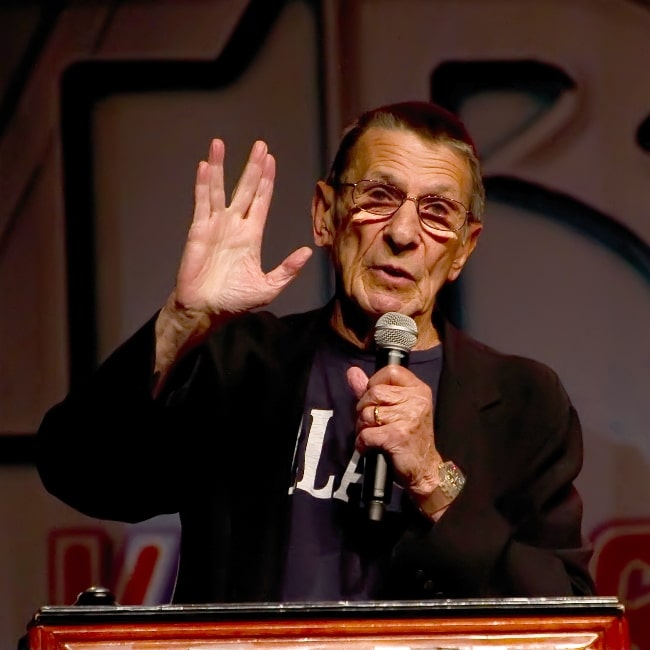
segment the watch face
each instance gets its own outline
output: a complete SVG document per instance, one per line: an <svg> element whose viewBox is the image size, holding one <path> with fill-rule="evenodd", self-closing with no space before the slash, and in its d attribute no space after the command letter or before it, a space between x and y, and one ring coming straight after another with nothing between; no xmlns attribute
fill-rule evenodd
<svg viewBox="0 0 650 650"><path fill-rule="evenodd" d="M448 497L453 499L458 496L465 483L465 478L460 469L450 460L439 465L439 472L440 488Z"/></svg>

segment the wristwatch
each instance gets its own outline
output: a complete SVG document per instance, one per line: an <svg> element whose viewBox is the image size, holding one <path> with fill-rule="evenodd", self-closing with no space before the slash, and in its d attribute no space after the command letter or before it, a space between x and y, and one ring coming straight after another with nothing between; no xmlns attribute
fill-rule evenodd
<svg viewBox="0 0 650 650"><path fill-rule="evenodd" d="M438 464L438 473L439 483L438 487L450 500L454 500L460 493L465 484L465 477L459 467L452 461L447 461Z"/></svg>
<svg viewBox="0 0 650 650"><path fill-rule="evenodd" d="M418 509L429 519L435 519L434 515L442 510L452 503L455 498L460 494L465 484L466 480L464 475L458 466L452 461L445 461L440 463L437 467L439 483L429 497L423 502L417 504Z"/></svg>

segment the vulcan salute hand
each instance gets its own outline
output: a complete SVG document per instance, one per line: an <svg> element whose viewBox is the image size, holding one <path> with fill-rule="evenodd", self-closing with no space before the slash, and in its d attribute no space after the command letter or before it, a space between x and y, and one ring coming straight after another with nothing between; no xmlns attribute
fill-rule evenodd
<svg viewBox="0 0 650 650"><path fill-rule="evenodd" d="M274 269L265 274L261 267L261 249L264 229L273 191L275 175L275 159L268 151L267 144L259 140L253 145L246 166L233 193L230 205L226 205L224 182L225 145L220 139L211 141L208 160L199 162L196 178L194 215L182 256L175 287L156 321L156 371L158 388L173 365L185 352L206 339L213 330L237 314L269 304L297 275L312 254L311 248L303 247L290 254Z"/></svg>

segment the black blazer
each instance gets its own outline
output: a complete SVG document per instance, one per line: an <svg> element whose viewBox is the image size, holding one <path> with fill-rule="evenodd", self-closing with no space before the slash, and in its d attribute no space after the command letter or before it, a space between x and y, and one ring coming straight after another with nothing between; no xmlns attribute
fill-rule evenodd
<svg viewBox="0 0 650 650"><path fill-rule="evenodd" d="M174 601L200 603L278 600L287 524L291 464L311 361L328 320L329 307L280 319L266 312L245 315L225 327L180 363L158 400L151 397L155 318L148 322L105 361L92 378L48 411L38 431L37 467L47 491L89 516L132 522L165 513L179 512L182 529L181 555ZM539 362L502 354L475 341L443 320L436 324L443 340L444 359L435 412L435 441L443 457L455 459L468 477L464 490L435 526L414 512L408 528L395 545L386 583L386 600L502 596L593 595L594 586L587 568L591 553L581 534L582 503L572 483L582 465L582 434L576 413L556 374Z"/></svg>

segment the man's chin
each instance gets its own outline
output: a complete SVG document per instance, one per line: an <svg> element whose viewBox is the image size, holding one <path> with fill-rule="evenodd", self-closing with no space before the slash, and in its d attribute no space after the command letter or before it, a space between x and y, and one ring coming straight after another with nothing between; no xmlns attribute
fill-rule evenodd
<svg viewBox="0 0 650 650"><path fill-rule="evenodd" d="M377 294L368 297L368 306L367 311L372 314L378 316L388 312L398 312L410 316L413 311L413 305L408 301L394 295Z"/></svg>

